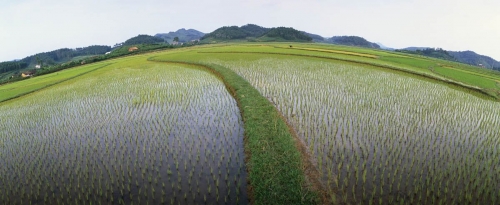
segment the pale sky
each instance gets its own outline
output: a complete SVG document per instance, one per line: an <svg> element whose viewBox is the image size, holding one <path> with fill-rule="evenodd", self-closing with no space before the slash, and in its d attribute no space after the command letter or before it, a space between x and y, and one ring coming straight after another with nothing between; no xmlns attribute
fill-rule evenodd
<svg viewBox="0 0 500 205"><path fill-rule="evenodd" d="M183 0L59 0L0 0L0 61L19 59L38 53L63 48L73 48L94 45L113 45L140 34L148 34L165 33L182 28L191 28L207 33L223 26L235 25L240 26L250 23L266 27L286 26L327 37L343 35L354 35L363 37L372 42L379 42L389 47L398 48L413 46L440 47L444 49L456 51L469 50L500 60L500 1L496 0L306 0L277 0L273 1L255 0L213 0L205 1Z"/></svg>

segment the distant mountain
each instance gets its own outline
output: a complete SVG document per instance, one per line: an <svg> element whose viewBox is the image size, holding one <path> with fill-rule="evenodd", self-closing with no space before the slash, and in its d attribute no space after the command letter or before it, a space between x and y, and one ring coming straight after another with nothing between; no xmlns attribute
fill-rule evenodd
<svg viewBox="0 0 500 205"><path fill-rule="evenodd" d="M500 62L499 62L492 58L488 56L480 55L472 51L458 51L460 52L452 51L447 51L449 52L451 56L456 57L457 61L468 64L478 66L482 66L486 68L500 70Z"/></svg>
<svg viewBox="0 0 500 205"><path fill-rule="evenodd" d="M172 43L174 38L177 37L179 38L179 42L184 43L199 39L205 35L205 34L201 32L194 29L185 29L183 28L173 32L156 34L155 37L161 38L163 39L170 44Z"/></svg>
<svg viewBox="0 0 500 205"><path fill-rule="evenodd" d="M106 52L111 51L111 46L102 46L96 45L82 48L78 48L74 49L64 48L48 52L40 53L26 57L20 60L14 61L4 62L0 63L0 74L8 72L18 71L31 68L35 68L35 65L39 64L43 67L65 62L70 61L75 57L84 56L105 54Z"/></svg>
<svg viewBox="0 0 500 205"><path fill-rule="evenodd" d="M130 45L145 44L165 43L165 40L161 38L148 35L138 35L138 36L131 38L125 41L122 45Z"/></svg>
<svg viewBox="0 0 500 205"><path fill-rule="evenodd" d="M263 27L253 24L248 24L240 27L236 26L227 26L219 28L212 32L207 34L200 39L205 42L236 40L261 41L303 41L307 42L312 40L312 38L302 32L296 30L292 28L283 27L273 28L267 28Z"/></svg>
<svg viewBox="0 0 500 205"><path fill-rule="evenodd" d="M226 26L219 28L212 32L207 34L200 39L202 40L233 40L260 37L270 29L262 27L252 24L248 24L240 27L236 26Z"/></svg>
<svg viewBox="0 0 500 205"><path fill-rule="evenodd" d="M402 50L415 51L419 50L432 49L431 47L409 47L400 49L397 50Z"/></svg>
<svg viewBox="0 0 500 205"><path fill-rule="evenodd" d="M271 29L269 28L262 27L254 24L246 24L248 25L241 26L240 29L249 35L247 36L250 37L259 37L263 35Z"/></svg>
<svg viewBox="0 0 500 205"><path fill-rule="evenodd" d="M365 39L361 37L355 36L335 36L326 40L329 43L341 45L354 46L369 48L373 48L380 49L380 47L378 44L370 42Z"/></svg>
<svg viewBox="0 0 500 205"><path fill-rule="evenodd" d="M312 37L309 36L303 32L296 30L292 28L284 27L276 27L278 28L273 28L271 29L267 32L257 39L257 41L291 41L304 42L308 42L312 41Z"/></svg>
<svg viewBox="0 0 500 205"><path fill-rule="evenodd" d="M380 46L381 49L386 50L393 51L396 49L389 47L385 46L382 44L377 42L376 44Z"/></svg>
<svg viewBox="0 0 500 205"><path fill-rule="evenodd" d="M304 31L301 32L305 34L310 37L311 37L314 42L325 42L325 38L319 35L315 34L308 33Z"/></svg>
<svg viewBox="0 0 500 205"><path fill-rule="evenodd" d="M412 49L417 47L412 47L414 48L409 48L413 50L400 49L402 50L396 49L395 51L397 52L408 53L412 54L421 55L429 57L441 59L451 61L456 61L458 60L447 51L440 48L432 48L416 49L414 50Z"/></svg>
<svg viewBox="0 0 500 205"><path fill-rule="evenodd" d="M479 66L490 69L500 70L500 63L491 57L478 54L472 51L450 51L444 50L440 48L420 47L406 47L408 48L399 49L395 50L399 52L409 53L431 57L460 62L463 63L475 66Z"/></svg>

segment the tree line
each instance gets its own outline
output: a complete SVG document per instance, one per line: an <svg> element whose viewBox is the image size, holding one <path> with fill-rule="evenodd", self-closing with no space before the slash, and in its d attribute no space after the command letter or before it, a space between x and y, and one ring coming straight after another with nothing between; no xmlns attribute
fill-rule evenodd
<svg viewBox="0 0 500 205"><path fill-rule="evenodd" d="M397 49L394 51L399 52L413 54L419 55L436 58L446 60L453 61L457 61L457 59L451 55L450 54L449 52L441 48L433 49L435 48L428 48L424 49L418 49L414 51L401 49Z"/></svg>

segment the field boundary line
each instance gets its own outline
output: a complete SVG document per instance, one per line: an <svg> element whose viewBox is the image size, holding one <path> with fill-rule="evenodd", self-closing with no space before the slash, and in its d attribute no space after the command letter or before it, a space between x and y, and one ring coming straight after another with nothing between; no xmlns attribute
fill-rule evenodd
<svg viewBox="0 0 500 205"><path fill-rule="evenodd" d="M309 179L305 172L307 162L304 161L306 156L301 152L299 143L293 134L293 131L281 114L271 102L257 91L250 83L230 69L216 64L206 64L198 62L172 61L149 58L149 61L200 67L212 73L220 79L237 102L244 123L245 133L245 147L246 163L249 175L249 196L252 204L329 204L323 187L311 181L315 180L319 182L319 179Z"/></svg>
<svg viewBox="0 0 500 205"><path fill-rule="evenodd" d="M273 48L282 49L291 49L308 51L326 53L337 54L353 56L358 57L368 58L373 59L377 59L381 57L372 54L368 54L352 52L337 50L316 49L314 48L296 47L287 48L279 47L275 47Z"/></svg>
<svg viewBox="0 0 500 205"><path fill-rule="evenodd" d="M110 65L114 63L109 63L104 65L103 65L88 71L66 79L49 84L46 85L40 88L30 91L18 94L18 95L2 100L0 100L0 103L7 102L7 101L22 97L23 96L48 88L61 83L71 80L89 73L95 71L99 69Z"/></svg>
<svg viewBox="0 0 500 205"><path fill-rule="evenodd" d="M459 87L470 91L477 92L495 100L496 101L500 101L500 96L497 96L486 91L485 89L466 84L467 83L460 82L447 78L434 76L419 72L413 71L406 69L393 66L379 64L361 61L331 57L300 54L285 53L269 52L255 52L233 51L200 51L197 53L212 53L217 54L215 53L234 54L257 54L276 55L295 56L325 59L341 61L358 64L366 65L398 71L437 81L447 84Z"/></svg>

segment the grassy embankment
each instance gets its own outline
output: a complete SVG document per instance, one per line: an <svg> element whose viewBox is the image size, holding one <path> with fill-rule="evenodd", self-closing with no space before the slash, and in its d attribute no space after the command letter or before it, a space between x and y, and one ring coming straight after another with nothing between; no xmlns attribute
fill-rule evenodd
<svg viewBox="0 0 500 205"><path fill-rule="evenodd" d="M302 157L296 146L296 143L289 127L275 107L252 86L247 81L230 69L214 64L202 64L184 61L170 61L159 58L152 58L151 60L169 63L175 63L186 64L198 67L202 67L209 70L221 78L238 102L244 123L245 135L245 151L247 155L247 166L249 170L249 177L251 188L252 199L254 204L314 204L319 203L318 194L312 191L306 184L302 163Z"/></svg>

